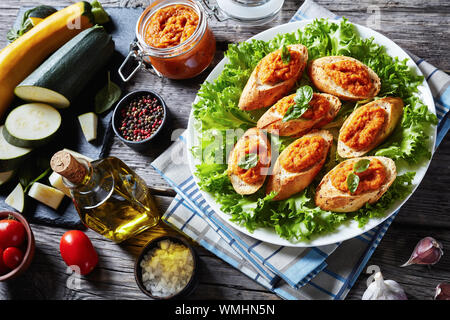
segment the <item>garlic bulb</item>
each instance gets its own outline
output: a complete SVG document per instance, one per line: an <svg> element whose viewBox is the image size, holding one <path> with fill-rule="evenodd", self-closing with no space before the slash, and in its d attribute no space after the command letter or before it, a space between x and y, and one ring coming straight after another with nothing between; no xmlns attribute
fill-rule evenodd
<svg viewBox="0 0 450 320"><path fill-rule="evenodd" d="M437 241L431 237L425 237L418 242L411 256L407 262L400 267L408 266L413 264L432 265L436 264L440 259L443 255L442 244Z"/></svg>
<svg viewBox="0 0 450 320"><path fill-rule="evenodd" d="M362 300L407 300L407 297L404 291L398 283L392 280L384 280L382 276L381 272L377 272L374 277L375 281L370 284L362 296Z"/></svg>
<svg viewBox="0 0 450 320"><path fill-rule="evenodd" d="M437 300L450 300L450 283L441 283L437 285L434 299Z"/></svg>

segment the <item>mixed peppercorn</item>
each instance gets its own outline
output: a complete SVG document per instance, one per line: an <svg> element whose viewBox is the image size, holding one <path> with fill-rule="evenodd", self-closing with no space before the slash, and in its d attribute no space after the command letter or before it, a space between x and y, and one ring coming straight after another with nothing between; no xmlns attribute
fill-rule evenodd
<svg viewBox="0 0 450 320"><path fill-rule="evenodd" d="M123 138L130 141L141 141L150 138L157 130L161 126L164 116L164 110L160 103L156 98L149 95L147 95L135 99L128 103L121 111L121 117L119 123L119 131Z"/></svg>

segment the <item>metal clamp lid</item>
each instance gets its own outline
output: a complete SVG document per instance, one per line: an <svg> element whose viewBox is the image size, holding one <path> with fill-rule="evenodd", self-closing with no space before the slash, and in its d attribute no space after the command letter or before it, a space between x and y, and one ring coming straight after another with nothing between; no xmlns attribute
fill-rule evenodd
<svg viewBox="0 0 450 320"><path fill-rule="evenodd" d="M230 19L231 18L216 5L212 5L210 2L210 0L202 0L202 1L206 7L207 8L206 13L210 19L211 18L214 17L217 21L222 22Z"/></svg>
<svg viewBox="0 0 450 320"><path fill-rule="evenodd" d="M145 55L139 44L136 39L130 44L130 50L127 56L121 65L118 70L119 76L121 77L122 81L127 82L135 75L138 70L143 69L155 74L159 77L163 76L149 63L144 60ZM123 69L127 63L131 58L132 58L139 63L127 77L123 73Z"/></svg>

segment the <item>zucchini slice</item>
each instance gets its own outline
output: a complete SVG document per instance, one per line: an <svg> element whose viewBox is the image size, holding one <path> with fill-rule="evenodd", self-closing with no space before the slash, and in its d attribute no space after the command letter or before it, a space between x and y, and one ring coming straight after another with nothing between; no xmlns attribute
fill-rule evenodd
<svg viewBox="0 0 450 320"><path fill-rule="evenodd" d="M64 184L63 179L61 175L55 172L51 172L53 173L48 177L51 186L61 191L66 195L71 198L71 196L70 189Z"/></svg>
<svg viewBox="0 0 450 320"><path fill-rule="evenodd" d="M61 117L58 111L54 108L48 105L40 103L30 103L18 107L11 111L7 117L5 123L5 130L3 130L3 135L7 142L18 147L36 147L41 146L49 142L57 132L61 125Z"/></svg>
<svg viewBox="0 0 450 320"><path fill-rule="evenodd" d="M12 207L21 213L22 213L24 209L25 199L24 192L21 184L19 183L7 197L5 200L5 203Z"/></svg>
<svg viewBox="0 0 450 320"><path fill-rule="evenodd" d="M100 26L95 26L80 33L54 53L15 88L14 93L20 98L26 101L35 101L49 104L57 108L65 108L69 107L71 102L80 94L86 85L99 70L105 66L114 51L114 43L111 36Z"/></svg>
<svg viewBox="0 0 450 320"><path fill-rule="evenodd" d="M88 142L96 139L97 138L97 134L98 118L96 114L92 112L90 112L78 116L78 120L79 120L82 131L85 137Z"/></svg>
<svg viewBox="0 0 450 320"><path fill-rule="evenodd" d="M26 101L32 101L43 102L55 107L60 108L66 108L70 106L70 101L63 95L57 92L43 87L31 85L30 86L26 85L21 85L14 90L15 94L22 99Z"/></svg>
<svg viewBox="0 0 450 320"><path fill-rule="evenodd" d="M17 147L8 143L4 138L3 134L4 126L0 126L0 170L5 171L12 170L18 167L23 160L31 153L32 149L26 148Z"/></svg>
<svg viewBox="0 0 450 320"><path fill-rule="evenodd" d="M49 186L42 184L38 182L34 182L29 191L28 190L28 195L33 198L42 203L56 210L59 206L61 202L64 197L64 193L59 190Z"/></svg>
<svg viewBox="0 0 450 320"><path fill-rule="evenodd" d="M11 171L1 172L0 173L0 186L6 183L11 180L12 177L14 176L15 172L14 170L9 170Z"/></svg>

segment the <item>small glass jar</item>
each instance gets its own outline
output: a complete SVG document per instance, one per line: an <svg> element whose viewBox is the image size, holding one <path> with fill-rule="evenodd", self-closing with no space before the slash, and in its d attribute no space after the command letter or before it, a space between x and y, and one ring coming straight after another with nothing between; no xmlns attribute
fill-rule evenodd
<svg viewBox="0 0 450 320"><path fill-rule="evenodd" d="M138 69L151 66L158 75L173 79L188 79L196 76L206 69L212 61L216 50L216 43L215 38L208 25L207 18L208 16L200 3L194 0L157 0L146 8L138 20L136 26L136 41L132 43L130 52L123 64L119 69L119 73L123 81L127 81L135 74ZM183 5L191 8L198 14L198 24L193 33L187 40L173 47L159 48L153 47L147 44L145 40L145 34L152 16L157 13L160 9L176 5ZM128 77L123 76L123 67L131 57L138 61L138 65Z"/></svg>

